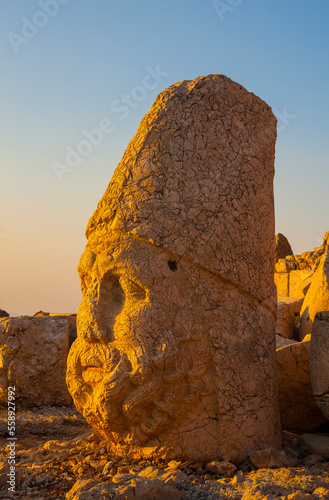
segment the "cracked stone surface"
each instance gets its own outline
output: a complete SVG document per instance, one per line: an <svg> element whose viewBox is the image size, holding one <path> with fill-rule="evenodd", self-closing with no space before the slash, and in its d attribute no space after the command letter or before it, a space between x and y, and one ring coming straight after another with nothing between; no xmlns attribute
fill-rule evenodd
<svg viewBox="0 0 329 500"><path fill-rule="evenodd" d="M306 335L311 334L314 319L317 312L325 311L329 311L329 250L328 248L322 256L317 269L312 279L312 282L303 302L300 314L299 337L301 341Z"/></svg>
<svg viewBox="0 0 329 500"><path fill-rule="evenodd" d="M150 457L201 461L219 459L240 463L252 450L280 446L280 429L275 362L275 329L276 291L273 279L274 263L274 233L273 186L276 120L268 105L240 85L221 75L211 75L173 85L159 94L126 150L105 193L87 227L88 244L79 265L83 296L77 317L78 336L69 353L67 383L77 408L100 434L110 442L114 452L133 458Z"/></svg>
<svg viewBox="0 0 329 500"><path fill-rule="evenodd" d="M286 256L293 255L293 252L290 244L288 240L282 233L278 233L275 238L275 262L276 262L280 259L285 259Z"/></svg>
<svg viewBox="0 0 329 500"><path fill-rule="evenodd" d="M313 393L310 377L310 368L309 364L311 339L309 334L302 342L295 342L280 348L276 351L277 367L281 418L282 428L287 431L299 433L308 432L313 430L326 422L326 418L317 406Z"/></svg>
<svg viewBox="0 0 329 500"><path fill-rule="evenodd" d="M310 363L310 375L313 392L316 402L323 413L329 420L329 311L321 311L316 314L314 319L311 340L309 365Z"/></svg>
<svg viewBox="0 0 329 500"><path fill-rule="evenodd" d="M276 333L285 338L290 339L297 336L298 329L300 317L300 312L303 302L303 298L298 299L294 297L285 297L278 300L277 310Z"/></svg>
<svg viewBox="0 0 329 500"><path fill-rule="evenodd" d="M7 402L7 386L15 386L16 404L21 407L25 407L50 404L57 405L69 405L72 400L67 388L65 379L67 358L69 347L69 320L63 317L59 318L41 317L13 317L0 319L0 402Z"/></svg>

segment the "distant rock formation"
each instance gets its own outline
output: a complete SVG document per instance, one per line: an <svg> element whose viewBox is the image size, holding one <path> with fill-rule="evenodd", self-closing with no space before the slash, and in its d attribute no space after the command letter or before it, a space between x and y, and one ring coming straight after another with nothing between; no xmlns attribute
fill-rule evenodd
<svg viewBox="0 0 329 500"><path fill-rule="evenodd" d="M0 318L7 317L9 317L9 314L5 311L0 309Z"/></svg>
<svg viewBox="0 0 329 500"><path fill-rule="evenodd" d="M34 315L34 317L46 317L50 315L50 313L49 312L45 312L41 310L37 312Z"/></svg>
<svg viewBox="0 0 329 500"><path fill-rule="evenodd" d="M276 262L280 259L284 259L285 257L289 255L293 255L293 252L290 244L288 240L282 233L278 233L275 238L275 262Z"/></svg>
<svg viewBox="0 0 329 500"><path fill-rule="evenodd" d="M329 248L329 232L326 232L321 246L314 248L314 251L310 252L305 252L299 255L289 255L276 261L274 278L277 289L277 295L279 299L283 297L293 297L300 298L305 296L312 281L313 276L320 262L320 260L323 255Z"/></svg>

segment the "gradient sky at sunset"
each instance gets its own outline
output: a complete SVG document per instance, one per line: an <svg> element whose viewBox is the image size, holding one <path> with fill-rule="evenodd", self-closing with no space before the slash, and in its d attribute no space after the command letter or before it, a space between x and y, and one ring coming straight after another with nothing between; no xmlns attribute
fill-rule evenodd
<svg viewBox="0 0 329 500"><path fill-rule="evenodd" d="M0 246L1 268L0 307L14 313L32 314L38 310L54 312L76 312L81 296L76 266L85 245L85 227L139 123L160 91L175 82L213 73L225 74L262 98L272 107L278 119L275 190L276 229L288 237L296 254L320 246L325 231L329 231L328 161L329 155L329 60L329 1L283 0L167 0L115 1L109 0L2 0L0 13L2 74L1 79L1 127Z"/></svg>

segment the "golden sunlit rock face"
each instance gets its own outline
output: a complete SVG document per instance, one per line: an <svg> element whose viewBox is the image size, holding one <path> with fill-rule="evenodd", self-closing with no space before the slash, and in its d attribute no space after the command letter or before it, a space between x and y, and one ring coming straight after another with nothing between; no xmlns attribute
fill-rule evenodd
<svg viewBox="0 0 329 500"><path fill-rule="evenodd" d="M113 444L113 450L131 457L157 457L202 460L220 458L238 462L244 459L250 450L281 446L275 367L275 340L274 329L276 292L273 280L274 262L274 228L273 185L276 120L267 104L221 74L173 84L158 96L148 114L143 118L87 228L88 243L79 265L83 297L77 316L78 336L71 349L68 360L67 383L77 408L100 433Z"/></svg>

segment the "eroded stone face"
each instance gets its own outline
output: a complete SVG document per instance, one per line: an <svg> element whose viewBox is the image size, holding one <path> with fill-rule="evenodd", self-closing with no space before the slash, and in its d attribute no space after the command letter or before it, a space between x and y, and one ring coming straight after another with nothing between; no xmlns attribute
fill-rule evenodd
<svg viewBox="0 0 329 500"><path fill-rule="evenodd" d="M113 443L113 449L131 456L158 456L199 460L223 458L239 462L253 449L280 445L280 433L275 366L274 322L276 297L273 279L274 230L272 185L276 120L267 105L239 85L219 74L173 85L160 94L144 119L117 169L107 190L87 228L88 243L79 265L83 296L77 317L78 337L71 349L68 362L67 382L77 407L97 430Z"/></svg>

